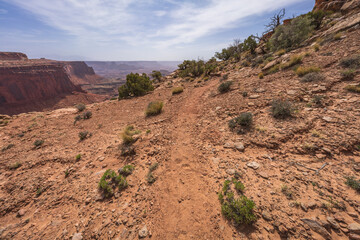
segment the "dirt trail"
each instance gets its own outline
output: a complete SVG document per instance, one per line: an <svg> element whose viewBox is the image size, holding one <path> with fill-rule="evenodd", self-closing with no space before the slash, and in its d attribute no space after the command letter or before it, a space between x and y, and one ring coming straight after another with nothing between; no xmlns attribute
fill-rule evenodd
<svg viewBox="0 0 360 240"><path fill-rule="evenodd" d="M206 161L197 150L194 145L197 141L196 134L192 131L197 122L199 107L199 102L203 99L203 95L213 87L214 83L201 88L196 88L191 91L183 104L177 109L177 113L173 125L172 134L173 146L170 146L170 157L165 166L166 170L164 175L159 178L159 189L158 196L160 207L160 213L158 217L155 221L156 228L154 233L155 239L213 239L229 238L219 231L214 220L219 212L217 196L215 192L211 190L212 181L208 178L209 170L209 166Z"/></svg>

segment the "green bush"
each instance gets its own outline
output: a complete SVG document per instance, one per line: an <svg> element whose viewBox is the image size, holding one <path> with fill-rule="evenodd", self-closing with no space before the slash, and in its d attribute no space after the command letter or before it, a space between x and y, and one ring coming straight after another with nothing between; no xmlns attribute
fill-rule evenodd
<svg viewBox="0 0 360 240"><path fill-rule="evenodd" d="M356 71L353 69L348 69L340 72L342 79L342 80L349 81L353 80L356 75Z"/></svg>
<svg viewBox="0 0 360 240"><path fill-rule="evenodd" d="M290 102L286 100L275 100L272 102L271 113L272 111L272 116L279 119L284 119L291 116L292 114L292 106Z"/></svg>
<svg viewBox="0 0 360 240"><path fill-rule="evenodd" d="M325 78L326 77L322 74L318 72L310 72L312 73L308 73L301 78L301 81L304 82L320 82L324 80Z"/></svg>
<svg viewBox="0 0 360 240"><path fill-rule="evenodd" d="M251 127L253 122L253 118L252 113L248 112L244 113L241 113L240 116L237 117L229 121L229 127L232 131L237 130L237 132L241 132L244 128L249 128Z"/></svg>
<svg viewBox="0 0 360 240"><path fill-rule="evenodd" d="M306 15L310 18L312 26L313 25L315 29L319 29L323 20L325 16L330 14L330 12L327 12L322 10L319 10L315 11L311 11Z"/></svg>
<svg viewBox="0 0 360 240"><path fill-rule="evenodd" d="M75 158L77 162L78 161L81 159L82 155L81 154L77 154Z"/></svg>
<svg viewBox="0 0 360 240"><path fill-rule="evenodd" d="M43 146L44 140L37 140L34 142L34 146L36 147L40 147L42 144Z"/></svg>
<svg viewBox="0 0 360 240"><path fill-rule="evenodd" d="M355 177L346 177L346 184L357 191L358 192L360 193L360 180L356 180Z"/></svg>
<svg viewBox="0 0 360 240"><path fill-rule="evenodd" d="M154 116L160 114L162 111L163 106L163 102L159 101L154 101L156 102L151 102L149 103L145 112L146 116Z"/></svg>
<svg viewBox="0 0 360 240"><path fill-rule="evenodd" d="M251 224L256 221L256 217L254 213L255 203L251 200L246 197L247 196L242 195L235 199L235 194L231 190L231 181L227 180L224 183L222 190L218 194L218 198L221 204L221 211L224 216L229 220L233 222L238 225L245 224ZM244 189L244 187L241 182L234 180L235 189L242 193Z"/></svg>
<svg viewBox="0 0 360 240"><path fill-rule="evenodd" d="M91 111L87 111L83 113L82 117L84 120L89 119L92 117L92 112Z"/></svg>
<svg viewBox="0 0 360 240"><path fill-rule="evenodd" d="M172 95L178 94L182 93L184 89L182 88L184 87L176 87L172 89Z"/></svg>
<svg viewBox="0 0 360 240"><path fill-rule="evenodd" d="M216 63L216 59L212 59L207 62L206 62L202 60L194 61L196 60L185 60L182 64L178 65L179 69L179 76L183 78L190 77L196 78L197 77L204 76L208 76L216 71L217 64Z"/></svg>
<svg viewBox="0 0 360 240"><path fill-rule="evenodd" d="M287 25L281 25L276 28L274 33L270 40L270 47L272 51L276 51L282 49L292 49L297 47L301 43L309 37L314 28L311 21L310 17L306 16L299 16L299 17L292 19L291 23Z"/></svg>
<svg viewBox="0 0 360 240"><path fill-rule="evenodd" d="M257 46L257 42L256 41L255 36L252 35L250 36L246 39L244 41L243 46L243 50L246 51L250 51L252 54L255 53L255 50Z"/></svg>
<svg viewBox="0 0 360 240"><path fill-rule="evenodd" d="M231 90L230 89L230 88L232 84L232 81L226 81L228 82L221 83L218 88L218 91L221 93L225 93Z"/></svg>
<svg viewBox="0 0 360 240"><path fill-rule="evenodd" d="M355 55L350 57L349 57L341 60L340 63L341 66L345 68L357 69L360 68L360 55Z"/></svg>
<svg viewBox="0 0 360 240"><path fill-rule="evenodd" d="M86 106L84 104L80 103L80 104L75 105L75 108L79 111L77 112L81 112L86 109Z"/></svg>
<svg viewBox="0 0 360 240"><path fill-rule="evenodd" d="M119 169L119 171L118 171L120 175L127 176L131 174L132 174L132 173L134 170L135 169L134 166L130 165L125 165L124 167Z"/></svg>
<svg viewBox="0 0 360 240"><path fill-rule="evenodd" d="M87 131L81 131L83 132L79 132L79 137L80 141L82 141L91 136L91 135L92 134Z"/></svg>
<svg viewBox="0 0 360 240"><path fill-rule="evenodd" d="M286 69L296 65L299 64L301 64L303 59L303 55L293 55L290 59L290 61L286 63L281 65L282 70L283 69Z"/></svg>
<svg viewBox="0 0 360 240"><path fill-rule="evenodd" d="M16 145L12 144L8 144L8 145L3 147L1 150L3 152L12 148Z"/></svg>
<svg viewBox="0 0 360 240"><path fill-rule="evenodd" d="M122 190L128 187L128 184L126 178L122 175L121 174L117 175L115 171L108 169L103 175L100 180L98 184L99 190L102 191L105 197L110 197L113 195L113 191L116 187L120 190Z"/></svg>
<svg viewBox="0 0 360 240"><path fill-rule="evenodd" d="M142 96L146 94L148 92L154 90L154 88L150 79L146 74L139 75L138 73L131 73L126 76L126 83L122 86L118 88L119 96L119 100L133 96Z"/></svg>
<svg viewBox="0 0 360 240"><path fill-rule="evenodd" d="M160 71L154 71L156 70L152 71L151 76L152 78L158 81L161 81L162 75Z"/></svg>

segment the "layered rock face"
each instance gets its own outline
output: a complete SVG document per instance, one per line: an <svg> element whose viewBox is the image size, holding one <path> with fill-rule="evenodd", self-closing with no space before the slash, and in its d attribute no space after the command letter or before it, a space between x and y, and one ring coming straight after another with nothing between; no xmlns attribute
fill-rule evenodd
<svg viewBox="0 0 360 240"><path fill-rule="evenodd" d="M100 83L103 78L99 76L95 73L93 68L88 66L85 62L77 61L74 61L70 62L63 62L64 64L64 68L70 77L71 81L75 84L77 85L86 84L95 84Z"/></svg>
<svg viewBox="0 0 360 240"><path fill-rule="evenodd" d="M69 106L80 102L87 103L91 103L105 100L105 97L87 93L81 88L80 84L84 83L86 84L95 82L102 78L94 73L93 69L89 67L83 62L59 62L45 59L31 60L27 59L26 54L16 53L0 53L0 114L7 114L11 115L31 111L39 111L55 109L56 108Z"/></svg>
<svg viewBox="0 0 360 240"><path fill-rule="evenodd" d="M26 60L28 59L27 55L23 53L13 52L0 52L0 61L7 61L11 60L9 61L16 60Z"/></svg>
<svg viewBox="0 0 360 240"><path fill-rule="evenodd" d="M360 7L360 0L316 0L314 10L318 10L331 11L338 12L340 11L346 13L356 9L359 9Z"/></svg>

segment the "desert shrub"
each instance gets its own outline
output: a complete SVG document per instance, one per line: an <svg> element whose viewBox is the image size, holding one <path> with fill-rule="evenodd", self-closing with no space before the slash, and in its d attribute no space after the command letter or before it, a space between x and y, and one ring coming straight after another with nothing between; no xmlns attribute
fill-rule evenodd
<svg viewBox="0 0 360 240"><path fill-rule="evenodd" d="M318 52L320 49L320 45L319 44L315 44L314 46L313 44L313 48L315 52Z"/></svg>
<svg viewBox="0 0 360 240"><path fill-rule="evenodd" d="M242 113L237 117L233 119L230 120L228 124L229 128L233 131L237 131L239 133L243 132L244 130L249 129L252 125L253 122L253 118L252 113L248 112L244 113Z"/></svg>
<svg viewBox="0 0 360 240"><path fill-rule="evenodd" d="M81 115L77 115L74 119L74 124L75 126L76 122L80 121L82 118L82 116Z"/></svg>
<svg viewBox="0 0 360 240"><path fill-rule="evenodd" d="M12 144L8 144L8 145L3 147L1 150L3 152L12 148L16 145Z"/></svg>
<svg viewBox="0 0 360 240"><path fill-rule="evenodd" d="M262 72L258 74L259 79L263 79L264 78L264 74Z"/></svg>
<svg viewBox="0 0 360 240"><path fill-rule="evenodd" d="M150 79L146 74L139 75L138 73L131 73L126 76L126 83L120 87L118 88L119 96L119 100L133 96L142 96L146 94L148 92L154 90L154 88Z"/></svg>
<svg viewBox="0 0 360 240"><path fill-rule="evenodd" d="M314 66L304 67L301 66L297 68L296 71L295 71L298 76L301 77L309 73L318 72L322 71L321 70L319 67Z"/></svg>
<svg viewBox="0 0 360 240"><path fill-rule="evenodd" d="M340 72L342 79L342 80L349 81L353 80L356 75L356 71L353 69L348 69Z"/></svg>
<svg viewBox="0 0 360 240"><path fill-rule="evenodd" d="M40 147L42 144L43 146L44 140L37 140L34 142L34 146L36 147Z"/></svg>
<svg viewBox="0 0 360 240"><path fill-rule="evenodd" d="M246 51L250 51L251 54L255 53L255 50L257 46L257 42L256 41L255 36L252 35L250 36L246 39L244 41L243 46L243 50Z"/></svg>
<svg viewBox="0 0 360 240"><path fill-rule="evenodd" d="M36 192L36 196L39 197L44 191L45 190L41 187L39 187Z"/></svg>
<svg viewBox="0 0 360 240"><path fill-rule="evenodd" d="M360 193L360 180L356 180L355 177L346 177L346 181L345 183L349 186L355 190Z"/></svg>
<svg viewBox="0 0 360 240"><path fill-rule="evenodd" d="M132 173L134 170L135 169L134 166L130 165L125 165L125 166L119 169L118 171L120 175L127 176L131 174L132 174Z"/></svg>
<svg viewBox="0 0 360 240"><path fill-rule="evenodd" d="M330 12L327 12L322 10L318 10L316 11L311 11L307 14L305 15L309 16L310 20L311 20L311 24L313 25L315 29L319 29L323 20L325 16L330 14Z"/></svg>
<svg viewBox="0 0 360 240"><path fill-rule="evenodd" d="M151 172L157 169L159 165L158 163L156 163L152 164L149 168L149 172L150 170Z"/></svg>
<svg viewBox="0 0 360 240"><path fill-rule="evenodd" d="M151 184L155 182L156 180L156 179L152 173L153 172L149 172L146 176L146 179L149 184Z"/></svg>
<svg viewBox="0 0 360 240"><path fill-rule="evenodd" d="M151 76L152 78L158 81L161 81L162 75L160 71L154 71L156 70L152 71Z"/></svg>
<svg viewBox="0 0 360 240"><path fill-rule="evenodd" d="M70 172L67 168L64 173L65 174L65 178L67 178L69 176Z"/></svg>
<svg viewBox="0 0 360 240"><path fill-rule="evenodd" d="M182 93L183 91L183 87L176 87L172 89L172 93L173 95Z"/></svg>
<svg viewBox="0 0 360 240"><path fill-rule="evenodd" d="M234 188L239 192L243 193L245 189L245 187L243 183L239 181L234 180L233 182L234 184Z"/></svg>
<svg viewBox="0 0 360 240"><path fill-rule="evenodd" d="M273 74L279 71L280 68L280 64L278 64L272 67L268 70L266 71L266 75Z"/></svg>
<svg viewBox="0 0 360 240"><path fill-rule="evenodd" d="M272 116L279 119L284 119L291 116L292 112L292 106L290 102L286 100L282 100L278 99L280 100L275 100L272 102L271 113L272 111Z"/></svg>
<svg viewBox="0 0 360 240"><path fill-rule="evenodd" d="M81 154L77 154L75 158L76 161L79 161L81 159L82 155Z"/></svg>
<svg viewBox="0 0 360 240"><path fill-rule="evenodd" d="M345 89L351 92L358 93L360 93L360 85L349 85L345 87Z"/></svg>
<svg viewBox="0 0 360 240"><path fill-rule="evenodd" d="M224 183L222 190L218 194L218 198L221 204L221 211L224 216L229 220L233 222L238 225L243 224L251 224L256 221L256 217L254 213L255 203L251 200L246 197L247 196L242 195L235 199L235 194L231 190L231 181L227 180ZM235 185L237 182L237 186L235 188L240 190L241 193L244 189L243 185L239 181L234 181Z"/></svg>
<svg viewBox="0 0 360 240"><path fill-rule="evenodd" d="M124 129L124 130L121 135L122 137L123 142L125 145L129 145L133 143L134 141L135 143L135 139L132 137L136 134L139 134L140 132L139 130L135 130L134 126L130 125L128 126Z"/></svg>
<svg viewBox="0 0 360 240"><path fill-rule="evenodd" d="M86 119L90 119L92 116L92 112L91 111L87 111L83 113L82 118L86 120Z"/></svg>
<svg viewBox="0 0 360 240"><path fill-rule="evenodd" d="M128 183L127 182L126 177L121 174L117 175L115 171L109 169L105 171L98 184L99 190L102 191L105 197L111 197L113 194L114 189L117 188L120 190L122 190L128 187Z"/></svg>
<svg viewBox="0 0 360 240"><path fill-rule="evenodd" d="M303 59L303 55L293 55L290 59L290 61L286 63L281 65L281 68L284 69L289 68L298 64L301 64Z"/></svg>
<svg viewBox="0 0 360 240"><path fill-rule="evenodd" d="M292 19L291 23L287 25L281 25L276 28L274 33L270 40L270 47L272 51L276 51L282 49L291 49L296 47L305 40L307 39L314 28L312 24L311 19L307 16L299 16L299 17Z"/></svg>
<svg viewBox="0 0 360 240"><path fill-rule="evenodd" d="M278 50L276 53L275 51L275 55L280 56L284 55L286 52L286 50L285 49L282 49Z"/></svg>
<svg viewBox="0 0 360 240"><path fill-rule="evenodd" d="M341 60L340 63L341 66L345 68L349 68L354 69L360 68L360 55L356 55L349 57Z"/></svg>
<svg viewBox="0 0 360 240"><path fill-rule="evenodd" d="M202 60L195 61L197 60L185 60L182 64L178 65L179 69L179 76L183 78L190 77L194 77L194 78L202 76L202 75L207 76L214 72L216 69L216 61L211 60L207 62L206 62Z"/></svg>
<svg viewBox="0 0 360 240"><path fill-rule="evenodd" d="M243 97L247 97L248 95L249 94L245 91L241 93L243 94L242 95Z"/></svg>
<svg viewBox="0 0 360 240"><path fill-rule="evenodd" d="M293 198L293 194L292 192L286 184L285 184L281 186L281 190L284 195L289 199L292 199Z"/></svg>
<svg viewBox="0 0 360 240"><path fill-rule="evenodd" d="M85 139L90 137L91 135L92 134L87 131L82 131L81 133L80 131L78 135L80 140L81 141L85 140Z"/></svg>
<svg viewBox="0 0 360 240"><path fill-rule="evenodd" d="M218 91L221 93L225 93L231 90L230 89L230 88L232 84L232 81L227 81L222 83L221 83L218 88Z"/></svg>
<svg viewBox="0 0 360 240"><path fill-rule="evenodd" d="M14 170L22 166L23 165L19 162L15 162L14 164L9 165L9 169L12 170Z"/></svg>
<svg viewBox="0 0 360 240"><path fill-rule="evenodd" d="M80 103L80 104L75 105L75 108L79 111L77 112L81 112L86 109L86 106L84 104Z"/></svg>
<svg viewBox="0 0 360 240"><path fill-rule="evenodd" d="M136 154L135 148L134 147L129 145L124 142L124 144L120 145L119 148L121 151L121 156L131 156Z"/></svg>
<svg viewBox="0 0 360 240"><path fill-rule="evenodd" d="M334 37L334 41L336 41L341 40L342 34L343 33L338 32L340 33L335 34Z"/></svg>
<svg viewBox="0 0 360 240"><path fill-rule="evenodd" d="M227 73L222 76L222 80L227 80L229 77L229 73Z"/></svg>
<svg viewBox="0 0 360 240"><path fill-rule="evenodd" d="M162 111L163 106L163 102L159 101L154 101L149 103L145 112L146 116L154 116L160 114Z"/></svg>
<svg viewBox="0 0 360 240"><path fill-rule="evenodd" d="M301 78L301 81L304 82L308 82L323 81L325 78L326 77L322 74L318 72L310 72L312 73L308 73Z"/></svg>
<svg viewBox="0 0 360 240"><path fill-rule="evenodd" d="M319 95L315 95L312 100L313 103L319 106L322 105L322 104L324 97L325 96Z"/></svg>

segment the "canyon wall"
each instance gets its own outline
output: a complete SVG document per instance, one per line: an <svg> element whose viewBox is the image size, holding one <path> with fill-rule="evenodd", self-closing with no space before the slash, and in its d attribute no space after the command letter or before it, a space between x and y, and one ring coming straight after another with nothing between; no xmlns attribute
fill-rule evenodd
<svg viewBox="0 0 360 240"><path fill-rule="evenodd" d="M64 68L70 77L71 81L75 84L77 85L86 84L95 84L100 83L103 78L99 76L95 73L93 68L88 66L85 62L79 61L73 61L69 62L63 62L64 64Z"/></svg>
<svg viewBox="0 0 360 240"><path fill-rule="evenodd" d="M341 12L346 13L352 11L356 9L360 9L360 0L316 0L314 10L320 10L337 12Z"/></svg>
<svg viewBox="0 0 360 240"><path fill-rule="evenodd" d="M13 52L0 52L0 61L4 61L7 60L5 61L20 60L26 60L28 59L27 55L23 53Z"/></svg>

